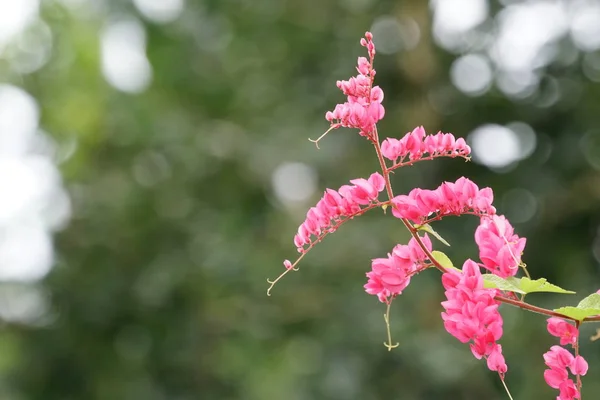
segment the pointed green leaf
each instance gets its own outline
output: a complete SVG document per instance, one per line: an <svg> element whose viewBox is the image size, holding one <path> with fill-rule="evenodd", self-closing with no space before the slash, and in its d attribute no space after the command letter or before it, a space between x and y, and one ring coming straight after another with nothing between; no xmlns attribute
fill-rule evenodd
<svg viewBox="0 0 600 400"><path fill-rule="evenodd" d="M454 269L459 270L459 269L453 266L453 264L449 258L446 254L440 251L435 250L431 252L436 261L440 264L445 268L450 269L450 268Z"/></svg>
<svg viewBox="0 0 600 400"><path fill-rule="evenodd" d="M600 294L595 293L590 295L585 298L578 304L577 308L585 309L587 308L600 309Z"/></svg>
<svg viewBox="0 0 600 400"><path fill-rule="evenodd" d="M493 274L483 274L482 276L484 280L484 288L495 288L506 291L509 291L517 293L525 294L525 292L519 288L518 284L515 284L516 279L512 278L505 279Z"/></svg>
<svg viewBox="0 0 600 400"><path fill-rule="evenodd" d="M562 307L554 310L554 311L570 317L581 321L587 317L598 315L600 315L600 308L581 308L568 306L566 307Z"/></svg>
<svg viewBox="0 0 600 400"><path fill-rule="evenodd" d="M545 278L541 278L536 280L532 280L526 277L518 279L512 278L519 281L518 285L525 293L542 292L546 292L566 294L574 294L575 292L561 288L548 282Z"/></svg>
<svg viewBox="0 0 600 400"><path fill-rule="evenodd" d="M600 294L594 293L581 300L577 306L577 307L568 306L553 310L560 313L571 317L576 319L580 321L588 317L593 316L600 315Z"/></svg>
<svg viewBox="0 0 600 400"><path fill-rule="evenodd" d="M450 247L450 244L434 230L433 229L429 224L424 224L426 225L421 225L416 229L429 233L445 245Z"/></svg>

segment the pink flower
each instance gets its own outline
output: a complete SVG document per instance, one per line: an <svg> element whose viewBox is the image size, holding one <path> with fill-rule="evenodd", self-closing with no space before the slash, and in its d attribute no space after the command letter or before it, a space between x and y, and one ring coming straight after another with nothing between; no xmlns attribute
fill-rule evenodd
<svg viewBox="0 0 600 400"><path fill-rule="evenodd" d="M574 356L565 348L554 345L543 356L545 363L549 368L544 371L544 379L549 386L555 389L559 389L559 395L556 399L563 400L571 400L580 398L580 394L572 379L569 379L569 369L574 376L585 375L588 369L588 364L584 358L580 355ZM574 326L558 318L548 318L548 331L554 336L561 338L561 344L563 344L563 338L567 337L568 339L565 344L572 344L571 336L574 335L576 343L578 332L572 330Z"/></svg>
<svg viewBox="0 0 600 400"><path fill-rule="evenodd" d="M358 75L346 81L337 81L336 85L347 97L347 101L341 104L336 105L333 111L328 111L325 116L326 120L331 123L331 128L335 129L341 127L358 128L360 135L370 137L374 131L376 123L384 117L385 113L385 109L381 104L383 100L384 96L382 89L377 86L373 86L373 81L376 73L373 67L373 62L376 51L372 39L372 33L366 32L365 38L361 39L361 45L367 48L369 59L362 57L358 57L357 68Z"/></svg>
<svg viewBox="0 0 600 400"><path fill-rule="evenodd" d="M396 163L399 158L402 163L407 156L409 161L415 161L425 157L459 157L468 158L471 150L463 138L456 139L452 134L439 132L435 135L427 135L423 127L419 126L412 131L408 133L401 139L388 138L382 142L382 153L384 157Z"/></svg>
<svg viewBox="0 0 600 400"><path fill-rule="evenodd" d="M288 259L284 260L283 265L284 265L287 270L288 268L288 270L293 268L293 267L292 263L288 260L286 260Z"/></svg>
<svg viewBox="0 0 600 400"><path fill-rule="evenodd" d="M543 356L546 365L552 368L557 369L565 369L573 363L574 357L569 351L562 347L556 345L551 347L550 351L546 352Z"/></svg>
<svg viewBox="0 0 600 400"><path fill-rule="evenodd" d="M368 280L364 287L367 293L373 295L377 295L380 301L385 303L389 301L389 297L399 295L409 285L411 276L418 272L422 268L426 266L427 256L413 237L407 245L396 245L387 258L377 258L372 260L372 270L366 274ZM421 240L427 249L431 252L432 244L430 239L426 233Z"/></svg>
<svg viewBox="0 0 600 400"><path fill-rule="evenodd" d="M490 188L479 189L476 184L464 177L460 177L456 182L445 182L434 190L414 189L407 195L399 195L391 200L393 207L392 212L395 217L408 219L417 224L424 223L427 218L434 218L435 216L456 215L467 213L473 213L482 216L494 215L496 211L492 204L493 194ZM389 146L395 146L395 142L390 142Z"/></svg>
<svg viewBox="0 0 600 400"><path fill-rule="evenodd" d="M549 333L553 336L560 338L560 345L563 346L570 344L573 346L576 344L579 332L577 327L559 318L552 317L547 320L547 329Z"/></svg>
<svg viewBox="0 0 600 400"><path fill-rule="evenodd" d="M501 374L505 374L508 368L502 353L502 349L501 345L497 344L491 352L487 359L487 365L490 370L499 372Z"/></svg>
<svg viewBox="0 0 600 400"><path fill-rule="evenodd" d="M588 369L588 365L587 361L581 356L579 355L574 358L574 359L569 368L574 375L582 375L582 376L586 375Z"/></svg>
<svg viewBox="0 0 600 400"><path fill-rule="evenodd" d="M463 264L462 272L450 270L442 275L442 282L447 300L441 303L445 310L442 314L446 330L464 344L472 340L470 347L472 352L476 359L487 358L487 364L489 369L503 374L508 370L502 354L502 348L497 342L501 337L503 332L502 328L503 320L498 310L499 302L494 299L496 291L492 289L484 289L483 284L483 279L478 265L470 259Z"/></svg>
<svg viewBox="0 0 600 400"><path fill-rule="evenodd" d="M322 197L316 205L308 210L305 221L299 226L298 231L294 238L294 243L300 253L305 252L305 246L313 243L313 237L318 237L323 234L334 232L337 228L337 224L346 218L349 218L361 212L363 206L368 206L377 202L379 193L385 188L385 179L378 173L374 173L367 179L355 179L351 181L351 185L344 185L337 190L327 189Z"/></svg>
<svg viewBox="0 0 600 400"><path fill-rule="evenodd" d="M544 371L544 378L547 384L554 389L558 389L562 383L568 379L568 373L566 369L548 369Z"/></svg>
<svg viewBox="0 0 600 400"><path fill-rule="evenodd" d="M559 396L556 398L559 400L564 400L579 399L580 395L574 383L570 378L561 383L559 387Z"/></svg>
<svg viewBox="0 0 600 400"><path fill-rule="evenodd" d="M485 267L492 272L497 275L504 278L516 275L521 259L521 255L524 249L526 242L526 238L519 238L514 232L513 228L504 216L491 215L493 216L483 216L480 223L475 233L475 241L479 247L480 257Z"/></svg>

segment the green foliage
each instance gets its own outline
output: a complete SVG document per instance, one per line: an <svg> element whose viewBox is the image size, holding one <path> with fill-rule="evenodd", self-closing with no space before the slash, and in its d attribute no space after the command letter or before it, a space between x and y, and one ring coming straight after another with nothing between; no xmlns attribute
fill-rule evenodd
<svg viewBox="0 0 600 400"><path fill-rule="evenodd" d="M426 224L418 227L418 230L424 231L432 235L442 243L447 246L449 247L450 245L443 237L432 228L430 224Z"/></svg>
<svg viewBox="0 0 600 400"><path fill-rule="evenodd" d="M525 294L526 292L520 288L518 280L511 278L505 279L493 274L483 274L484 284L484 288L495 288L506 291L511 291L516 293Z"/></svg>
<svg viewBox="0 0 600 400"><path fill-rule="evenodd" d="M442 252L437 250L432 250L432 254L436 261L438 261L444 268L451 269L460 270L454 266L452 262L446 254Z"/></svg>
<svg viewBox="0 0 600 400"><path fill-rule="evenodd" d="M516 293L525 294L537 292L542 292L566 294L573 294L575 292L564 289L552 284L548 283L545 278L540 278L536 280L532 280L526 277L518 278L513 277L503 278L493 274L483 274L484 282L484 286L488 288L496 288L507 291L511 291Z"/></svg>
<svg viewBox="0 0 600 400"><path fill-rule="evenodd" d="M540 278L536 280L532 280L526 277L516 279L518 280L518 287L522 289L526 293L540 292L544 292L566 294L574 294L574 291L566 290L548 282L545 278Z"/></svg>
<svg viewBox="0 0 600 400"><path fill-rule="evenodd" d="M595 293L590 295L585 298L575 307L569 306L560 308L553 310L562 314L576 319L580 321L588 317L600 315L600 294Z"/></svg>

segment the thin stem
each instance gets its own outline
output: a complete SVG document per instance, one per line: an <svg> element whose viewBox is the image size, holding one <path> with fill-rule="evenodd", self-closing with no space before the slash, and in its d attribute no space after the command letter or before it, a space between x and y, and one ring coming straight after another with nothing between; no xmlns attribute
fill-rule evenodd
<svg viewBox="0 0 600 400"><path fill-rule="evenodd" d="M577 319L540 307L535 306L527 303L502 296L495 296L495 300L518 307L525 310L544 315L552 317L556 317L573 321L577 321Z"/></svg>
<svg viewBox="0 0 600 400"><path fill-rule="evenodd" d="M308 140L311 142L315 143L317 149L320 149L318 144L320 140L322 140L331 130L335 129L340 126L334 125L332 125L329 129L318 138L315 140L309 138Z"/></svg>
<svg viewBox="0 0 600 400"><path fill-rule="evenodd" d="M510 400L514 400L513 399L509 390L507 386L505 381L501 375L500 377L501 381L505 389Z"/></svg>
<svg viewBox="0 0 600 400"><path fill-rule="evenodd" d="M386 313L384 314L384 318L386 325L388 339L388 343L384 342L384 346L388 348L388 351L390 351L394 348L398 347L399 343L392 344L391 336L390 321L390 312L391 304L393 300L393 298L392 298L388 301L387 306Z"/></svg>
<svg viewBox="0 0 600 400"><path fill-rule="evenodd" d="M387 168L381 149L377 128L375 125L373 134L374 138L373 142L384 178L386 189L390 203L394 196L389 177L390 169ZM426 247L417 233L417 231L407 219L403 218L401 220L405 226L429 259L430 259L437 269L442 272L446 272L446 268L441 265L432 255L430 251Z"/></svg>
<svg viewBox="0 0 600 400"><path fill-rule="evenodd" d="M270 293L272 289L278 281L282 279L285 275L291 271L297 271L296 265L301 261L303 257L307 254L308 250L306 252L302 253L294 263L293 262L292 268L287 269L282 273L274 280L272 281L268 279L267 280L267 281L270 285L268 289L267 290L267 296L271 296L271 293ZM314 243L308 248L311 249Z"/></svg>
<svg viewBox="0 0 600 400"><path fill-rule="evenodd" d="M348 216L344 219L338 221L320 235L313 241L309 245L292 265L291 269L287 269L282 273L274 280L267 279L267 281L270 285L266 292L269 297L271 295L271 291L275 284L291 271L297 271L298 269L296 266L304 257L315 245L323 240L327 235L333 231L335 231L342 225L349 220L366 212L372 209L389 205L390 204L389 200L384 202L377 202L370 205L366 207L355 213Z"/></svg>
<svg viewBox="0 0 600 400"><path fill-rule="evenodd" d="M466 161L470 161L470 157L461 155L436 154L438 155L431 155L414 160L403 162L399 162L388 168L388 171L391 172L397 169L402 167L411 166L419 162L432 160L436 158L443 157L456 158L460 157L465 159Z"/></svg>
<svg viewBox="0 0 600 400"><path fill-rule="evenodd" d="M600 322L600 315L598 315L596 316L588 317L581 321L582 323L589 322Z"/></svg>
<svg viewBox="0 0 600 400"><path fill-rule="evenodd" d="M391 202L394 196L389 177L389 170L386 165L383 155L381 151L381 147L379 141L378 131L376 125L373 132L373 142L377 155L381 170L385 181L385 185L388 197Z"/></svg>
<svg viewBox="0 0 600 400"><path fill-rule="evenodd" d="M582 386L581 377L578 373L576 377L577 378L577 382L576 386L579 393L579 400L582 400L581 390ZM578 333L574 347L576 357L579 356L579 335ZM580 322L576 321L575 325L579 332Z"/></svg>

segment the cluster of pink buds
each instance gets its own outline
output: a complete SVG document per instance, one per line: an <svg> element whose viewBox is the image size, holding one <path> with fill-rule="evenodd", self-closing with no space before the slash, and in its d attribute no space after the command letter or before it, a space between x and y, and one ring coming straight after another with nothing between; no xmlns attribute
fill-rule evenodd
<svg viewBox="0 0 600 400"><path fill-rule="evenodd" d="M493 371L497 371L501 376L508 370L503 356L501 345L496 343L502 335L502 329L503 321L498 309L500 303L494 299L496 289L485 289L483 285L483 279L478 265L473 260L468 260L463 264L462 273L451 269L442 275L442 281L447 299L442 305L446 311L441 314L447 331L463 343L473 341L470 346L473 354L478 360L486 356L488 368Z"/></svg>
<svg viewBox="0 0 600 400"><path fill-rule="evenodd" d="M413 161L418 160L424 157L437 157L441 156L456 157L460 156L466 158L470 154L471 150L462 137L457 139L450 133L438 133L434 135L427 135L424 128L421 126L408 133L401 139L388 138L382 142L381 147L382 155L395 163L403 162L407 156L409 161Z"/></svg>
<svg viewBox="0 0 600 400"><path fill-rule="evenodd" d="M356 128L360 130L360 135L370 137L375 128L375 124L384 117L385 112L384 108L381 104L384 96L383 91L377 86L372 86L376 72L373 68L373 62L375 54L375 49L372 39L372 33L366 32L365 38L361 39L361 45L368 49L369 59L359 56L357 69L358 75L349 79L348 81L337 81L337 87L348 97L345 103L336 105L335 110L326 112L326 118L331 124L331 129L342 127Z"/></svg>
<svg viewBox="0 0 600 400"><path fill-rule="evenodd" d="M516 235L513 228L509 222L504 216L493 215L482 217L480 224L475 232L475 240L479 248L480 258L486 268L497 275L504 278L516 275L519 266L521 262L521 255L525 247L526 239Z"/></svg>
<svg viewBox="0 0 600 400"><path fill-rule="evenodd" d="M328 188L315 207L310 208L307 213L305 221L301 224L294 238L294 243L301 253L305 251L304 246L309 245L313 243L313 236L317 238L323 233L331 233L337 229L337 223L359 214L364 210L361 206L368 206L376 202L379 194L385 188L385 181L381 174L375 172L367 179L355 179L350 181L351 185L344 185L337 191Z"/></svg>
<svg viewBox="0 0 600 400"><path fill-rule="evenodd" d="M401 294L408 285L412 276L428 266L425 262L427 256L413 237L407 245L397 244L387 258L377 258L372 260L372 270L366 274L368 281L364 286L367 293L373 295L377 295L381 302L387 303L391 297ZM421 239L427 249L431 252L432 244L427 234Z"/></svg>
<svg viewBox="0 0 600 400"><path fill-rule="evenodd" d="M569 351L562 347L556 345L551 347L550 351L546 352L543 356L545 364L550 368L544 371L544 378L547 384L551 387L559 390L558 400L571 400L580 398L580 394L574 381L569 378L568 368L572 374L578 377L586 374L588 369L588 365L584 358L579 355L573 356ZM579 332L577 327L559 318L552 317L547 320L547 330L553 336L560 338L560 346L570 345L576 347L577 343Z"/></svg>
<svg viewBox="0 0 600 400"><path fill-rule="evenodd" d="M461 177L455 183L445 182L434 190L413 189L408 195L399 195L392 199L393 215L399 218L405 218L419 224L426 223L428 218L437 213L432 219L437 219L446 215L458 215L468 213L479 215L495 214L496 210L492 205L493 199L493 191L489 188L479 189L477 185L467 178Z"/></svg>

